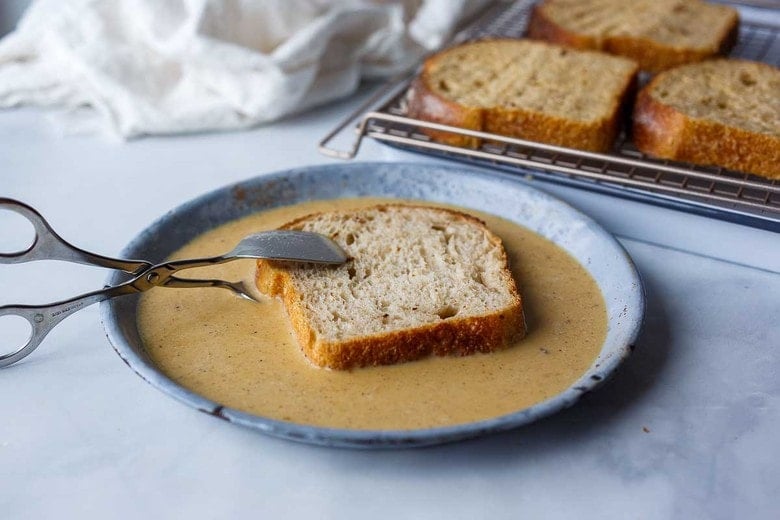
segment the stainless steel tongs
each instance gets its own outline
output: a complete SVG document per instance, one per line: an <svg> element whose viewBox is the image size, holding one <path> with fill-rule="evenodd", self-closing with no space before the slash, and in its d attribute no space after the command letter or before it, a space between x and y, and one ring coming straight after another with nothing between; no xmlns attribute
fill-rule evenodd
<svg viewBox="0 0 780 520"><path fill-rule="evenodd" d="M32 332L26 344L14 352L0 356L0 368L8 366L24 358L37 348L48 333L65 318L84 307L113 297L143 292L157 286L182 288L201 287L218 287L228 289L243 297L255 299L243 283L211 279L183 279L173 275L180 270L219 264L242 258L256 258L329 264L343 264L347 259L346 253L334 242L321 234L299 231L268 231L250 235L241 240L235 248L226 254L214 257L173 261L155 264L145 261L113 259L85 251L70 244L59 236L36 210L25 204L8 198L0 198L0 208L13 211L27 218L35 229L35 238L32 245L26 250L13 253L0 253L0 264L24 263L39 260L59 260L122 270L133 275L131 279L121 284L88 293L48 305L9 305L0 307L0 316L14 315L26 319L32 327Z"/></svg>

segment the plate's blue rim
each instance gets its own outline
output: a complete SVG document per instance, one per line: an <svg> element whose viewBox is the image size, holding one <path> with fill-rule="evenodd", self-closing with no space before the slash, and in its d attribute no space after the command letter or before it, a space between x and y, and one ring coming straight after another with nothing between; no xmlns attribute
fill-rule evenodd
<svg viewBox="0 0 780 520"><path fill-rule="evenodd" d="M234 183L199 196L176 207L149 225L122 250L120 257L130 257L153 231L173 215L204 204L213 199L219 199L251 182L272 182L285 179L299 172L317 170L342 172L349 169L365 169L373 166L426 169L449 170L454 174L472 175L510 184L515 188L531 192L549 204L555 205L580 218L604 237L627 264L634 285L638 288L628 316L633 323L625 345L618 346L613 354L602 359L597 366L592 366L569 388L553 397L523 410L486 420L446 427L406 430L367 430L332 428L306 425L254 415L231 408L197 394L170 379L148 360L136 353L127 341L116 318L116 300L106 300L100 303L100 316L108 340L119 357L139 376L154 387L200 411L232 423L252 428L270 435L295 441L332 447L355 448L398 448L430 446L510 430L548 416L573 405L585 394L597 388L610 378L621 364L633 351L644 321L645 311L645 289L638 271L629 254L617 240L592 219L567 203L547 193L530 186L517 177L501 172L493 172L464 167L421 164L404 162L357 162L342 164L325 164L285 170ZM108 285L120 284L127 276L115 271L107 280Z"/></svg>

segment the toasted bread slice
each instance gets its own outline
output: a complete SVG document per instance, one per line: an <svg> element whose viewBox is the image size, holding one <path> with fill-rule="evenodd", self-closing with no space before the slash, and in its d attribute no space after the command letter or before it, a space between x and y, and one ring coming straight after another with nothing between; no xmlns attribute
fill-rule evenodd
<svg viewBox="0 0 780 520"><path fill-rule="evenodd" d="M282 263L264 260L257 261L257 287L265 294L282 298L303 353L314 365L338 369L407 362L431 355L466 355L500 349L525 333L522 303L509 269L501 240L487 229L483 222L471 216L447 209L390 204L350 211L337 211L310 215L286 224L284 228L317 232L333 238L348 254L351 260L340 266Z"/></svg>
<svg viewBox="0 0 780 520"><path fill-rule="evenodd" d="M558 46L530 40L487 40L454 47L428 58L410 92L409 113L411 117L459 127L591 151L606 151L611 147L620 127L621 108L634 84L638 66L633 61L596 52L571 50ZM431 130L430 135L440 141L457 146L477 147L480 139Z"/></svg>
<svg viewBox="0 0 780 520"><path fill-rule="evenodd" d="M633 139L638 148L649 155L707 165L716 165L777 179L780 178L780 69L766 64L740 60L714 60L679 67L657 75L639 94L634 112Z"/></svg>
<svg viewBox="0 0 780 520"><path fill-rule="evenodd" d="M644 71L656 72L688 63L701 61L726 52L735 44L739 21L737 10L730 7L694 0L546 0L535 6L528 28L529 37L582 49L600 50L634 59Z"/></svg>

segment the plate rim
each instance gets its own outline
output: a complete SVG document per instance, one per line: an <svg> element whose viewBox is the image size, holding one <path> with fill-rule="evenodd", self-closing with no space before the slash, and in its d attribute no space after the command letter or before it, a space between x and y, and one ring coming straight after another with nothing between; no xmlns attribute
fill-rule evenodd
<svg viewBox="0 0 780 520"><path fill-rule="evenodd" d="M646 306L645 290L641 276L629 254L616 238L590 217L566 202L509 174L461 166L407 162L358 162L353 163L312 165L263 174L213 189L176 206L142 229L121 251L120 257L134 256L133 251L146 242L155 229L165 224L172 216L205 204L250 183L273 183L303 172L322 170L341 172L376 167L401 169L411 167L422 170L433 169L505 182L579 218L606 241L626 264L632 283L636 288L631 327L624 345L616 346L613 354L594 368L593 364L568 388L550 398L523 409L493 418L441 427L410 429L354 429L325 427L280 420L244 412L221 404L184 387L171 379L135 351L121 329L116 311L117 299L100 302L100 318L108 340L113 349L126 365L145 381L165 394L197 410L228 422L252 428L266 434L294 441L340 448L400 448L430 446L510 430L554 414L573 405L584 395L604 384L631 354L644 322ZM126 279L125 273L115 272L109 275L106 284L115 285ZM602 356L603 343L597 359Z"/></svg>

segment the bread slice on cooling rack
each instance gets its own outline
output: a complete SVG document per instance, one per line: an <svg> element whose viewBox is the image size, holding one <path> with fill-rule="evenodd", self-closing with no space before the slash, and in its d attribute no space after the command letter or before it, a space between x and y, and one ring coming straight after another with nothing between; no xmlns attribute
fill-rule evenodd
<svg viewBox="0 0 780 520"><path fill-rule="evenodd" d="M780 69L766 64L747 61L721 59L682 66L659 74L639 93L633 117L633 140L640 150L652 156L691 162L706 165L716 165L780 180Z"/></svg>
<svg viewBox="0 0 780 520"><path fill-rule="evenodd" d="M581 49L601 50L635 59L643 70L655 72L688 63L701 61L727 52L736 42L739 21L737 11L731 7L694 0L545 0L534 7L528 29L528 36Z"/></svg>
<svg viewBox="0 0 780 520"><path fill-rule="evenodd" d="M283 300L299 343L306 357L317 366L338 369L412 361L430 355L464 355L501 349L525 333L525 325L521 300L510 272L501 240L487 229L483 222L471 216L447 209L390 204L355 210L313 214L286 224L284 228L319 232L332 238L349 254L350 260L342 266L282 263L264 260L257 261L256 283L261 292Z"/></svg>
<svg viewBox="0 0 780 520"><path fill-rule="evenodd" d="M620 127L622 107L635 83L637 67L634 61L597 52L573 50L539 41L502 39L473 42L450 48L427 59L409 94L409 115L415 118L458 127L590 151L607 151L611 147ZM446 132L424 130L437 140L457 146L477 147L480 139Z"/></svg>

